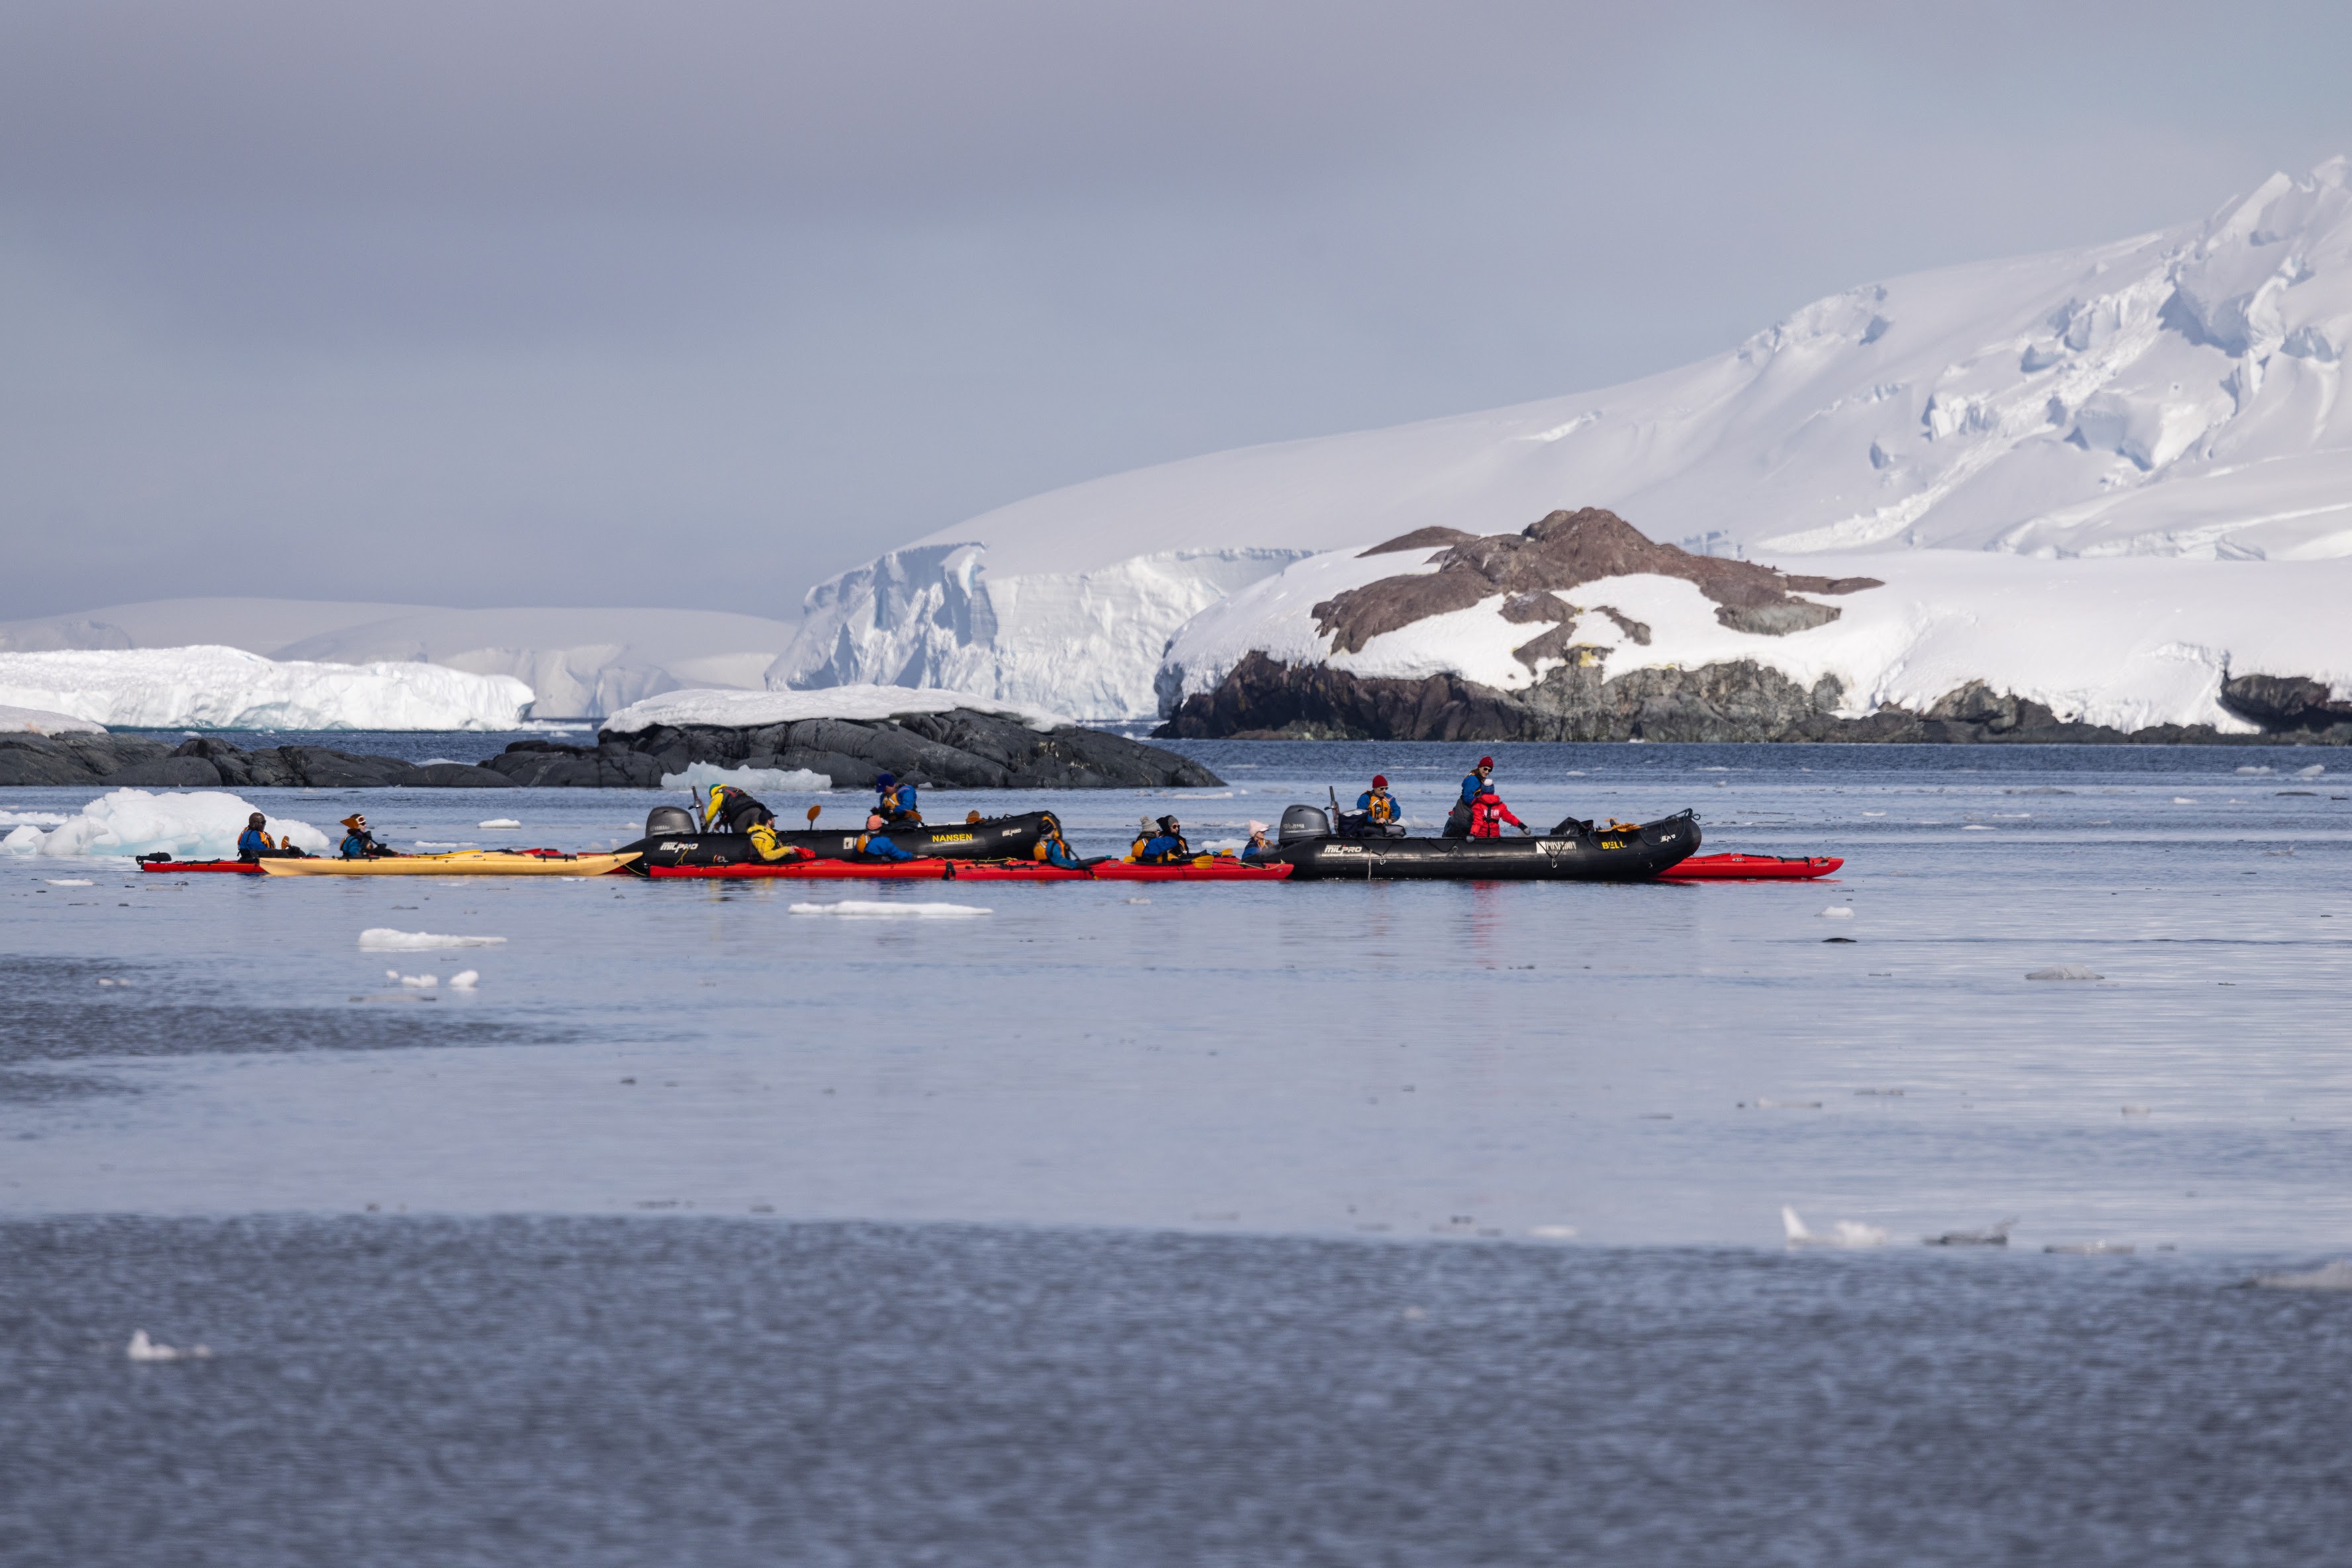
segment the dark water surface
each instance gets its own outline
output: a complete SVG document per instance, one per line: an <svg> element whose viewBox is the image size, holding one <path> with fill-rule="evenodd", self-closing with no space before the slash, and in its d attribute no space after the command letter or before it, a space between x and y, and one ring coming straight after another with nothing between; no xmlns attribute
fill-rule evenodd
<svg viewBox="0 0 2352 1568"><path fill-rule="evenodd" d="M2204 1261L1922 1254L1840 1257L697 1219L379 1218L59 1221L0 1224L0 1528L13 1563L145 1565L801 1563L1048 1564L2281 1564L2343 1562L2352 1518L2352 1297L2241 1289L2244 1270ZM121 1348L132 1327L215 1353L205 1362L133 1364Z"/></svg>

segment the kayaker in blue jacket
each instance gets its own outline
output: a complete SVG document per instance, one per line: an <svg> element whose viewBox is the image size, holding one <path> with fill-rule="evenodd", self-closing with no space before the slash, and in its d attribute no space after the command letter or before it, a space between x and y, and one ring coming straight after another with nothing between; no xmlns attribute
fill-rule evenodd
<svg viewBox="0 0 2352 1568"><path fill-rule="evenodd" d="M857 841L856 847L859 852L870 857L891 862L910 861L919 857L898 845L887 835L887 821L878 807L867 817L865 831Z"/></svg>
<svg viewBox="0 0 2352 1568"><path fill-rule="evenodd" d="M250 815L247 825L237 841L237 857L240 861L256 862L265 853L274 855L278 848L266 831L266 820L263 813L257 811Z"/></svg>
<svg viewBox="0 0 2352 1568"><path fill-rule="evenodd" d="M338 850L341 858L352 860L390 857L396 853L373 839L363 814L355 813L341 822L348 831Z"/></svg>
<svg viewBox="0 0 2352 1568"><path fill-rule="evenodd" d="M1193 852L1181 832L1181 823L1172 814L1157 820L1158 834L1144 841L1134 855L1138 864L1169 864L1192 859Z"/></svg>
<svg viewBox="0 0 2352 1568"><path fill-rule="evenodd" d="M1057 821L1048 815L1045 831L1034 849L1034 858L1045 864L1062 869L1086 870L1085 863L1075 854L1064 837Z"/></svg>

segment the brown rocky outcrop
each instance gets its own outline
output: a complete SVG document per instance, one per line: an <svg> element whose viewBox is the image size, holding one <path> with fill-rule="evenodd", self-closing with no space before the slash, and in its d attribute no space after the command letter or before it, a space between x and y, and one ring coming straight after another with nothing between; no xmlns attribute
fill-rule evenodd
<svg viewBox="0 0 2352 1568"><path fill-rule="evenodd" d="M1443 548L1433 572L1389 578L1342 592L1314 606L1319 631L1332 637L1334 652L1359 652L1371 638L1427 618L1470 607L1498 593L1508 594L1507 620L1573 619L1573 608L1557 616L1536 608L1538 602L1601 579L1634 574L1663 575L1688 580L1717 605L1717 619L1728 628L1780 636L1836 620L1839 609L1793 596L1797 593L1844 594L1883 585L1875 579L1796 576L1745 560L1695 555L1650 539L1610 510L1590 508L1556 511L1516 534L1478 537L1445 528L1425 528L1360 552L1365 556ZM1533 667L1533 645L1519 653Z"/></svg>

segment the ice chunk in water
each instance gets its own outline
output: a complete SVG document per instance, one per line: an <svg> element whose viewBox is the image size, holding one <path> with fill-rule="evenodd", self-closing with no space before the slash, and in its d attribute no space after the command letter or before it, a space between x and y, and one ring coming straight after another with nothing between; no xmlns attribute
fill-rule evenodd
<svg viewBox="0 0 2352 1568"><path fill-rule="evenodd" d="M1834 905L1824 908L1820 914L1820 918L1830 919L1853 919L1853 910L1849 906Z"/></svg>
<svg viewBox="0 0 2352 1568"><path fill-rule="evenodd" d="M508 939L502 936L446 935L404 932L391 928L370 928L360 934L359 946L362 950L417 950L495 945L503 943Z"/></svg>
<svg viewBox="0 0 2352 1568"><path fill-rule="evenodd" d="M990 907L941 903L901 903L846 900L829 904L794 903L788 907L792 915L833 915L854 918L950 918L982 915L993 912Z"/></svg>
<svg viewBox="0 0 2352 1568"><path fill-rule="evenodd" d="M478 980L478 971L467 969L459 972L452 977L449 983L452 989L473 989L477 988Z"/></svg>
<svg viewBox="0 0 2352 1568"><path fill-rule="evenodd" d="M518 820L502 818L485 821L478 823L478 828L491 829L515 829L522 826Z"/></svg>
<svg viewBox="0 0 2352 1568"><path fill-rule="evenodd" d="M2258 1287L2284 1290L2352 1292L2352 1260L2337 1260L2314 1270L2257 1276L2250 1282Z"/></svg>
<svg viewBox="0 0 2352 1568"><path fill-rule="evenodd" d="M2302 779L2313 779L2320 777L2326 771L2324 764L2312 764L2297 770L2295 777Z"/></svg>
<svg viewBox="0 0 2352 1568"><path fill-rule="evenodd" d="M184 861L234 858L236 842L255 808L238 796L221 790L195 790L158 795L138 789L119 789L103 795L47 832L22 826L0 841L0 852L51 857L129 857L162 851ZM265 816L266 829L278 840L320 855L330 848L326 835L303 821Z"/></svg>
<svg viewBox="0 0 2352 1568"><path fill-rule="evenodd" d="M140 1362L165 1362L187 1359L206 1359L212 1354L208 1347L200 1343L186 1349L183 1349L152 1341L145 1330L135 1331L126 1348L128 1359Z"/></svg>
<svg viewBox="0 0 2352 1568"><path fill-rule="evenodd" d="M2028 972L2025 977L2028 980L2053 981L2100 981L2105 977L2081 965L2061 965Z"/></svg>
<svg viewBox="0 0 2352 1568"><path fill-rule="evenodd" d="M1787 1245L1793 1248L1853 1249L1879 1247L1887 1241L1885 1228L1850 1220L1839 1220L1831 1233L1816 1233L1810 1230L1792 1207L1784 1206L1781 1211Z"/></svg>

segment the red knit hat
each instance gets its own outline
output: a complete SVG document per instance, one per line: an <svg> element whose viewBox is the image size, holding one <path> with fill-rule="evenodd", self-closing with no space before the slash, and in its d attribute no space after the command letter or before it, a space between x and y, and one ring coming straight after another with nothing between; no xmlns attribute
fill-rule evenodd
<svg viewBox="0 0 2352 1568"><path fill-rule="evenodd" d="M1385 776L1376 774L1371 780L1372 787L1376 789L1385 789L1389 787L1389 782Z"/></svg>
<svg viewBox="0 0 2352 1568"><path fill-rule="evenodd" d="M1495 765L1492 757L1482 757L1476 765L1479 769L1491 769Z"/></svg>

